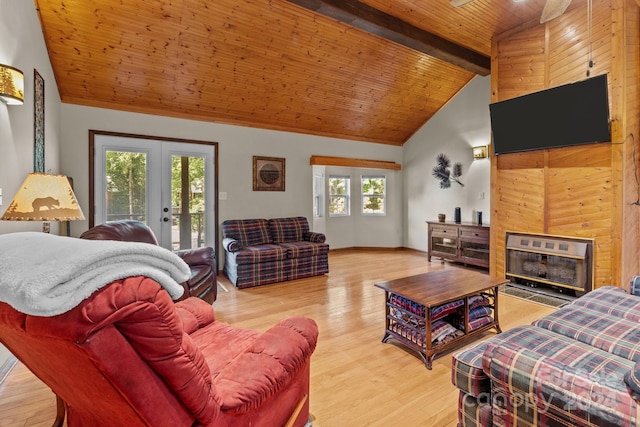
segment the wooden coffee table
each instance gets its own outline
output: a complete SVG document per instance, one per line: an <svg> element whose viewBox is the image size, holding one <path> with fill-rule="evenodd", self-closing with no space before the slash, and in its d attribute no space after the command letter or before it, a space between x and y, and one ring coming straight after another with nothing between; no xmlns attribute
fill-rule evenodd
<svg viewBox="0 0 640 427"><path fill-rule="evenodd" d="M426 365L427 369L431 369L434 356L470 340L491 329L495 329L497 333L501 332L498 316L498 287L510 281L508 279L492 277L483 273L456 267L448 267L441 270L437 270L422 274L374 284L385 291L385 332L382 342L386 342L392 337L407 347L418 352ZM432 314L435 308L454 302L460 304L456 314L462 325L457 336L444 342L432 342ZM474 329L470 328L470 301L478 300L474 296L484 296L489 303L485 306L492 309L492 318L483 319L487 322Z"/></svg>

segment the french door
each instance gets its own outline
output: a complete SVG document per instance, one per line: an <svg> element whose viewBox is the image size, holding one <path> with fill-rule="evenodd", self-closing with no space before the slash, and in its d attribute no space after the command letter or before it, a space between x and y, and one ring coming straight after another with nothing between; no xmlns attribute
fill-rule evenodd
<svg viewBox="0 0 640 427"><path fill-rule="evenodd" d="M142 137L116 134L94 134L93 142L94 162L94 225L121 219L135 219L146 223L154 232L161 246L173 250L210 246L215 247L215 204L216 197L214 177L215 145L172 141L161 139L146 139Z"/></svg>

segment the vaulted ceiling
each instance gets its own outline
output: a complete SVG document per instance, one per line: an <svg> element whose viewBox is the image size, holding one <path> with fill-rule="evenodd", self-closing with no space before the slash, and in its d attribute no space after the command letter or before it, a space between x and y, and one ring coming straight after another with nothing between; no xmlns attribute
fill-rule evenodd
<svg viewBox="0 0 640 427"><path fill-rule="evenodd" d="M488 75L492 36L539 19L545 0L477 0L457 8L445 0L138 0L35 0L62 103L66 103L325 136L401 146L476 75Z"/></svg>

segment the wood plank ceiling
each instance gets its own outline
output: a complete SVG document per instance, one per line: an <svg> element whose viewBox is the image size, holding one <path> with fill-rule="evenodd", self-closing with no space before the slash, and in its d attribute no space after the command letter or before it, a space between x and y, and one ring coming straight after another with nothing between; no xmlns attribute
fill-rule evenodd
<svg viewBox="0 0 640 427"><path fill-rule="evenodd" d="M454 96L478 73L421 51L363 29L317 11L338 4L376 9L392 23L402 21L413 30L462 47L466 52L488 60L493 36L524 23L538 20L545 0L477 0L458 8L451 7L449 0L349 0L342 1L298 0L35 0L47 47L62 101L66 103L341 138L400 146Z"/></svg>

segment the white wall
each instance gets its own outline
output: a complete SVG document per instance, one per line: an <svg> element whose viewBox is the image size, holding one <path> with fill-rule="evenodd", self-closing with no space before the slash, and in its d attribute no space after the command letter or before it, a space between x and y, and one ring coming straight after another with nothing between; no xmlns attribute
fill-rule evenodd
<svg viewBox="0 0 640 427"><path fill-rule="evenodd" d="M8 106L0 102L0 187L3 193L0 214L4 212L19 187L29 173L33 172L34 122L34 68L45 80L45 171L52 173L62 173L59 169L60 147L60 99L33 1L13 0L0 0L0 63L10 65L23 71L25 100L24 105ZM42 229L42 222L18 222L0 221L0 234L9 232L30 230L37 231ZM51 223L52 232L58 233L58 223Z"/></svg>
<svg viewBox="0 0 640 427"><path fill-rule="evenodd" d="M490 88L490 76L484 77L476 77L405 143L403 153L403 201L406 214L404 219L406 223L404 239L404 246L420 250L426 251L426 220L436 220L438 212L446 214L448 220L453 220L454 208L460 206L462 221L471 222L475 221L474 212L483 211L483 224L490 224L490 163L489 159L473 160L472 146L487 145L490 141L490 120L489 116ZM452 164L458 162L463 164L463 173L460 179L464 188L453 182L449 189L440 189L438 180L432 176L431 172L436 165L436 156L441 153L446 154ZM480 193L484 193L484 199L479 198Z"/></svg>
<svg viewBox="0 0 640 427"><path fill-rule="evenodd" d="M325 173L326 179L333 175L350 177L350 216L344 217L328 217L328 207L325 212L326 224L326 234L332 236L332 248L361 247L386 247L395 248L403 246L402 233L403 224L402 181L402 171L361 168L327 167ZM360 196L360 180L363 175L386 176L386 216L361 215L362 206ZM329 190L327 185L325 189L327 208Z"/></svg>
<svg viewBox="0 0 640 427"><path fill-rule="evenodd" d="M245 218L269 218L283 216L305 216L313 224L313 169L309 162L312 155L333 156L402 162L402 148L386 145L227 125L170 118L74 105L62 104L62 152L61 167L74 181L76 195L84 212L88 213L89 190L88 185L88 130L95 130L218 142L219 192L227 192L227 200L219 200L219 220ZM401 216L401 172L394 172L397 177L392 179L394 193L389 208L392 215L377 219L375 235L353 226L350 230L350 238L344 243L342 231L338 234L332 231L331 220L326 220L327 243L333 248L356 245L361 246L402 246ZM252 159L254 155L286 158L285 179L285 192L253 191L252 176ZM88 228L88 221L76 221L71 224L71 234L76 236Z"/></svg>

